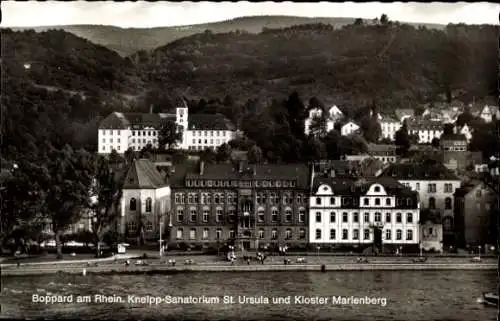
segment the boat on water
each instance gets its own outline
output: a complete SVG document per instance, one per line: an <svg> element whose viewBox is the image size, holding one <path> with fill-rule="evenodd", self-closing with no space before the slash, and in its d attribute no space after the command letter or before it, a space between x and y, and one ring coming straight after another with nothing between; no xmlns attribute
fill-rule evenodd
<svg viewBox="0 0 500 321"><path fill-rule="evenodd" d="M482 303L487 305L498 306L499 302L499 295L495 293L491 292L484 292L483 295L482 299Z"/></svg>

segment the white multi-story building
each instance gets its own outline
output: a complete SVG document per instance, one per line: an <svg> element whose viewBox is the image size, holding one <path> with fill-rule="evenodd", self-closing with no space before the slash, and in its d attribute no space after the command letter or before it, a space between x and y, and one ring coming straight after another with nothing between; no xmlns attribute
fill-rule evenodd
<svg viewBox="0 0 500 321"><path fill-rule="evenodd" d="M326 245L343 245L365 247L373 245L384 248L385 251L401 247L414 246L419 244L419 206L418 193L412 191L393 179L379 178L368 180L354 180L333 178L324 174L313 176L309 208L309 242Z"/></svg>
<svg viewBox="0 0 500 321"><path fill-rule="evenodd" d="M417 120L419 121L408 122L408 134L416 136L419 144L426 144L431 143L434 138L439 139L443 133L443 123L438 121Z"/></svg>
<svg viewBox="0 0 500 321"><path fill-rule="evenodd" d="M396 132L400 129L402 125L401 125L400 121L394 119L388 116L383 116L381 120L380 119L381 131L381 138L389 139L391 140L395 140L395 136Z"/></svg>
<svg viewBox="0 0 500 321"><path fill-rule="evenodd" d="M333 130L336 122L341 119L344 115L342 111L335 105L334 105L328 110L328 114L326 118L326 132L329 132ZM305 120L304 126L305 134L309 135L310 131L310 127L314 119L319 117L323 117L323 112L324 112L322 108L313 108L309 110L309 116Z"/></svg>
<svg viewBox="0 0 500 321"><path fill-rule="evenodd" d="M175 114L161 113L126 113L114 112L102 121L98 130L98 152L101 154L108 154L115 150L119 153L123 153L129 148L138 151L147 146L158 147L158 131L163 121L169 120L175 122L179 131L182 133L182 137L175 147L175 148L187 150L203 150L207 148L214 149L223 144L228 142L234 138L236 133L234 125L226 118L221 114L211 115L198 114L189 115L186 103L181 107L177 107Z"/></svg>
<svg viewBox="0 0 500 321"><path fill-rule="evenodd" d="M428 209L437 212L442 220L444 233L444 242L450 245L454 245L454 196L455 190L461 186L461 180L455 174L440 163L400 163L398 164L393 164L381 172L380 177L384 177L396 179L402 184L410 188L414 191L418 192L421 206L424 209Z"/></svg>

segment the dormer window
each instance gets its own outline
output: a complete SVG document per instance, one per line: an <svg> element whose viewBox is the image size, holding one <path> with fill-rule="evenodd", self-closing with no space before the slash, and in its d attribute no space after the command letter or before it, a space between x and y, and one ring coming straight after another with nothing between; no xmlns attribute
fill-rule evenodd
<svg viewBox="0 0 500 321"><path fill-rule="evenodd" d="M379 186L375 186L374 191L376 192L380 192L380 187Z"/></svg>

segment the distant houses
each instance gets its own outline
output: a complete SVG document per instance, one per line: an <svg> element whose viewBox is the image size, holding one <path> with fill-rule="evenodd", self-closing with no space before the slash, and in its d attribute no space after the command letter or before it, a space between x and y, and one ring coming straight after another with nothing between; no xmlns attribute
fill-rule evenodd
<svg viewBox="0 0 500 321"><path fill-rule="evenodd" d="M344 117L344 114L335 104L326 111L319 107L310 109L309 111L309 115L306 119L304 123L304 130L306 135L309 135L311 131L311 124L318 118L325 117L325 125L326 127L324 131L329 132L333 130L337 122Z"/></svg>

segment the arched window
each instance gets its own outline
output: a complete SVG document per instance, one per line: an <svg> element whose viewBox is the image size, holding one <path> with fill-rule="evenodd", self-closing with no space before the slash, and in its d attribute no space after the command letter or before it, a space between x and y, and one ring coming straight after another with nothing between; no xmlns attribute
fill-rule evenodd
<svg viewBox="0 0 500 321"><path fill-rule="evenodd" d="M148 213L152 211L152 200L151 198L147 198L146 201L146 212L148 212Z"/></svg>
<svg viewBox="0 0 500 321"><path fill-rule="evenodd" d="M445 209L452 209L452 199L450 197L446 197L445 200Z"/></svg>
<svg viewBox="0 0 500 321"><path fill-rule="evenodd" d="M153 230L153 226L152 222L148 221L145 226L146 233L147 232L152 232Z"/></svg>
<svg viewBox="0 0 500 321"><path fill-rule="evenodd" d="M436 207L436 201L434 197L430 197L429 200L429 209L435 209Z"/></svg>
<svg viewBox="0 0 500 321"><path fill-rule="evenodd" d="M129 207L130 211L136 211L137 205L136 199L135 198L131 198L129 203Z"/></svg>
<svg viewBox="0 0 500 321"><path fill-rule="evenodd" d="M318 197L316 199L316 205L321 205L321 199L322 198Z"/></svg>
<svg viewBox="0 0 500 321"><path fill-rule="evenodd" d="M321 230L321 229L316 229L316 239L321 239L321 233L322 235Z"/></svg>
<svg viewBox="0 0 500 321"><path fill-rule="evenodd" d="M386 205L389 206L391 205L391 199L390 198L386 198Z"/></svg>
<svg viewBox="0 0 500 321"><path fill-rule="evenodd" d="M133 232L132 233L137 231L137 225L135 221L131 221L127 223L127 227L129 232Z"/></svg>

